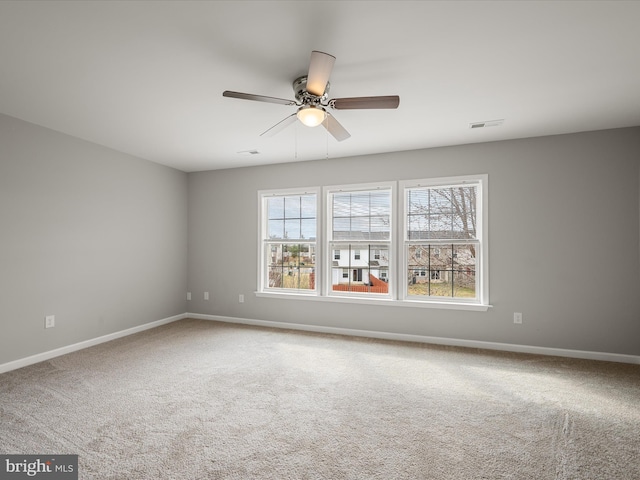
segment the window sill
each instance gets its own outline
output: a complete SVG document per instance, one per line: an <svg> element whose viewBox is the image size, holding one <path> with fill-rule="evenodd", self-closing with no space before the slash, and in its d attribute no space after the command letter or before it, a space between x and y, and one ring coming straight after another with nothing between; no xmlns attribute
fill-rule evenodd
<svg viewBox="0 0 640 480"><path fill-rule="evenodd" d="M299 293L259 292L255 292L256 297L278 299L314 301L336 303L364 304L371 305L381 305L393 307L427 308L436 309L462 310L473 311L487 311L493 305L485 304L458 303L448 302L404 300L382 299L358 297L338 296L322 296Z"/></svg>

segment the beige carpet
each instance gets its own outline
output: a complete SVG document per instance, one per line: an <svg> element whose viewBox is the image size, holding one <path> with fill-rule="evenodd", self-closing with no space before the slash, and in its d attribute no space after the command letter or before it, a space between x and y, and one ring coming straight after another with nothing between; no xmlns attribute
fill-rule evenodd
<svg viewBox="0 0 640 480"><path fill-rule="evenodd" d="M0 375L0 454L79 454L80 479L521 479L636 480L640 478L640 366L392 342L248 327L195 320L182 321Z"/></svg>

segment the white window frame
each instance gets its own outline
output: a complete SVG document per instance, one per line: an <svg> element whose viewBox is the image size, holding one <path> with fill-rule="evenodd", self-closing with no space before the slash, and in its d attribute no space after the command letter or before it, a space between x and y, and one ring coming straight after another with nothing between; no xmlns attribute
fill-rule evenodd
<svg viewBox="0 0 640 480"><path fill-rule="evenodd" d="M378 183L354 184L323 187L323 209L322 218L324 237L323 246L325 253L334 249L333 243L348 243L362 246L354 248L354 255L356 250L367 250L367 245L388 245L389 264L387 281L388 289L388 294L372 293L346 292L334 291L332 287L332 267L331 262L324 262L322 271L323 283L323 294L330 298L350 298L375 301L384 300L392 300L396 298L396 272L395 259L396 223L395 219L396 213L397 182L376 182ZM390 221L389 233L390 237L388 241L367 240L361 241L343 240L332 240L332 225L333 215L331 198L334 193L375 191L373 190L390 190L391 205L389 213Z"/></svg>
<svg viewBox="0 0 640 480"><path fill-rule="evenodd" d="M256 297L301 299L318 301L352 303L406 307L485 311L492 307L489 303L488 240L488 174L462 176L318 187L310 187L263 190L258 192L259 207L258 248L258 276ZM421 186L431 187L457 185L466 182L476 182L478 186L477 224L476 229L480 244L476 267L477 285L477 299L473 301L457 298L445 299L438 297L419 297L407 295L408 264L406 256L406 188ZM390 215L389 267L385 280L388 285L388 295L380 294L332 291L332 262L334 258L331 236L331 216L330 193L341 191L369 191L378 188L390 188L392 204ZM265 198L273 196L298 195L316 194L315 290L304 290L269 288L267 275L267 256L271 254L265 247L268 224ZM372 240L360 242L364 245L380 243ZM343 243L358 243L347 241Z"/></svg>
<svg viewBox="0 0 640 480"><path fill-rule="evenodd" d="M318 275L318 267L323 258L322 250L321 229L321 189L317 187L310 188L296 188L258 191L259 212L258 245L258 292L263 294L276 295L317 296L320 291ZM268 240L268 216L267 202L269 198L285 196L306 195L316 194L316 237L315 242L310 241L288 242L284 240L272 241ZM267 247L275 243L315 243L315 289L294 289L269 287L267 261L272 249Z"/></svg>
<svg viewBox="0 0 640 480"><path fill-rule="evenodd" d="M400 258L402 258L402 271L398 278L406 279L408 275L408 262L407 253L409 244L418 242L412 242L407 239L407 213L408 209L406 193L408 189L423 187L429 188L440 187L461 186L472 184L477 186L476 205L476 236L477 240L476 275L476 299L409 296L406 280L402 282L400 297L404 302L439 305L465 305L476 306L480 309L485 309L489 307L488 257L488 241L487 237L488 217L488 174L473 175L401 181L399 187L401 213L402 235L403 241L397 243L399 249L401 249ZM447 245L452 242L424 241L426 243ZM462 241L458 243L466 243Z"/></svg>

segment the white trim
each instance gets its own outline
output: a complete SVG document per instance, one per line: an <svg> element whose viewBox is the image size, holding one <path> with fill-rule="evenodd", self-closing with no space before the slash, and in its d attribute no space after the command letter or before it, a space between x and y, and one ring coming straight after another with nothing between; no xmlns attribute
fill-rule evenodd
<svg viewBox="0 0 640 480"><path fill-rule="evenodd" d="M396 261L394 247L396 240L396 209L394 209L397 197L397 181L383 181L379 182L326 186L322 187L323 206L321 224L321 230L324 236L322 240L323 256L326 260L321 264L322 280L321 297L326 298L344 298L345 294L332 290L332 264L333 244L351 244L365 246L376 244L388 246L388 274L388 294L374 294L364 293L358 297L392 300L396 299ZM333 238L333 195L340 193L389 191L390 200L389 221L389 240L358 240L352 239L338 240ZM354 294L347 293L346 297Z"/></svg>
<svg viewBox="0 0 640 480"><path fill-rule="evenodd" d="M144 324L139 326L116 332L52 350L2 364L0 364L0 374L54 358L66 354L87 348L113 340L153 328L187 318L187 314L180 314L174 316Z"/></svg>
<svg viewBox="0 0 640 480"><path fill-rule="evenodd" d="M267 211L266 205L269 198L285 196L300 195L316 195L316 237L315 241L298 242L301 243L309 243L314 244L315 248L316 262L316 273L318 262L322 260L322 250L319 246L322 240L320 230L319 218L321 206L321 188L316 186L308 187L278 189L260 190L257 192L258 196L258 249L257 256L258 260L257 279L257 289L266 292L271 290L268 286L266 260L267 254L266 250L268 242L268 220L266 219ZM318 295L320 291L317 281L314 290L308 292ZM287 241L283 239L271 242L290 243L296 240Z"/></svg>
<svg viewBox="0 0 640 480"><path fill-rule="evenodd" d="M403 180L399 181L398 194L399 198L398 207L402 209L399 213L402 223L402 239L398 242L399 254L402 259L402 269L399 273L398 278L403 278L407 264L407 247L411 242L406 238L407 226L407 197L406 193L407 189L430 188L440 186L462 186L470 184L477 186L479 200L477 204L476 218L477 238L474 242L479 242L481 247L480 255L477 256L476 274L480 273L477 279L477 301L473 302L476 305L490 307L489 300L489 267L488 216L488 184L489 178L488 174L463 175L462 176ZM404 282L399 291L399 299L406 301L421 301L427 303L433 302L430 298L409 297L406 282ZM459 243L458 241L448 242L437 240L426 243ZM446 303L445 299L441 303Z"/></svg>
<svg viewBox="0 0 640 480"><path fill-rule="evenodd" d="M343 295L320 296L302 292L298 294L292 291L274 292L276 291L262 292L254 291L255 297L292 300L309 300L313 301L364 304L381 306L423 308L460 310L477 311L486 311L494 306L474 303L442 301L442 302L435 301L411 300L395 300L386 296L374 297L370 294L364 294L361 296L356 296L352 293Z"/></svg>
<svg viewBox="0 0 640 480"><path fill-rule="evenodd" d="M640 364L640 356L623 354L565 349L491 342L416 335L342 328L260 320L203 314L187 313L185 318L190 318L256 326L351 336L441 345L484 349L501 351L573 358L633 364Z"/></svg>

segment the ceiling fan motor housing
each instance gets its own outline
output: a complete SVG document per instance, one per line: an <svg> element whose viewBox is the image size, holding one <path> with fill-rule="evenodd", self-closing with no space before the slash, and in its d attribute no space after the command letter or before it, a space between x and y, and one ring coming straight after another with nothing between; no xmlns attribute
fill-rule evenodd
<svg viewBox="0 0 640 480"><path fill-rule="evenodd" d="M300 76L292 84L296 100L303 105L322 105L326 106L329 92L330 90L330 82L327 82L323 96L317 96L310 93L306 90L307 84L307 76Z"/></svg>

